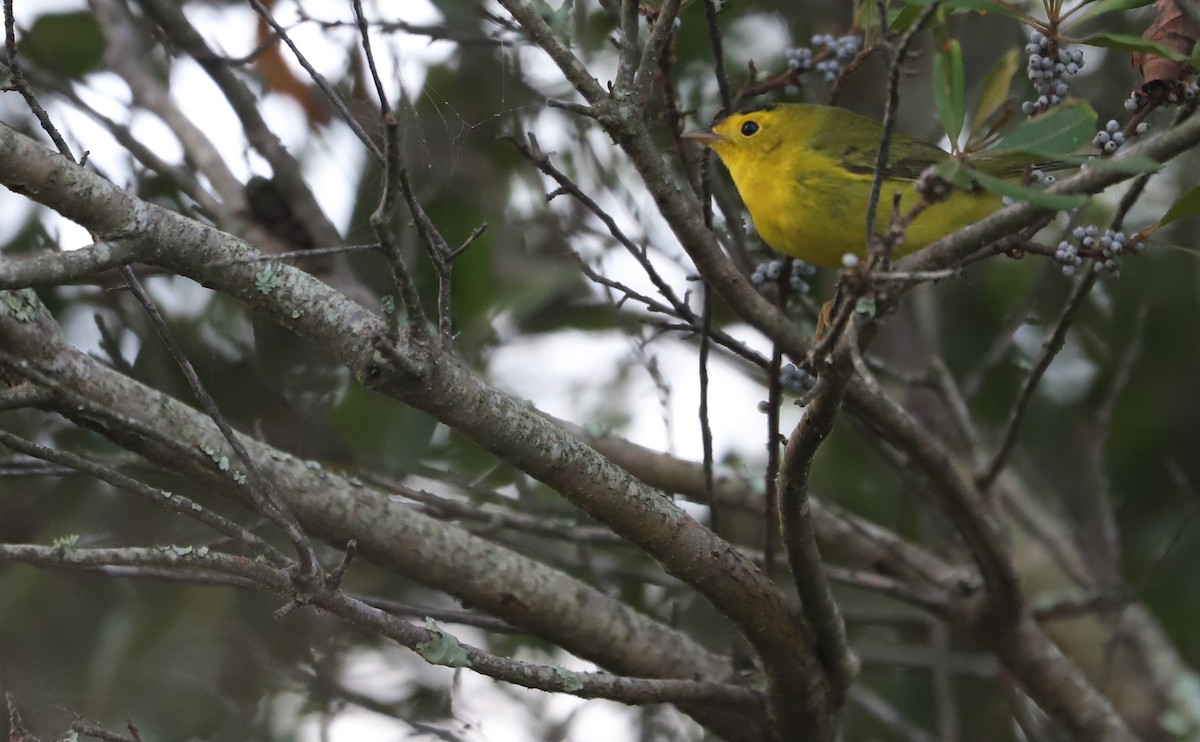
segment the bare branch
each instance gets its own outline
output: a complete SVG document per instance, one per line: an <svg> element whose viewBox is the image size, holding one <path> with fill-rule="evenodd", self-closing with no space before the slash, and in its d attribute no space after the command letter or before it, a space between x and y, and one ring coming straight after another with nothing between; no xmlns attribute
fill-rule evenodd
<svg viewBox="0 0 1200 742"><path fill-rule="evenodd" d="M250 495L260 513L270 519L285 534L296 550L299 558L302 584L305 589L312 589L324 580L319 560L307 536L270 481L262 473L257 463L250 455L197 375L194 368L175 340L166 322L132 271L127 266L122 269L127 285L144 309L159 336L187 380L190 388L202 407L213 421L247 472Z"/></svg>
<svg viewBox="0 0 1200 742"><path fill-rule="evenodd" d="M313 81L339 113L345 122L376 161L383 163L384 154L363 128L340 95L322 74L318 72L294 43L287 31L274 18L267 7L258 0L249 0L252 8L273 30L276 36L284 41ZM356 2L356 9L361 13L361 6Z"/></svg>
<svg viewBox="0 0 1200 742"><path fill-rule="evenodd" d="M10 81L13 88L19 92L43 129L52 140L60 154L73 161L75 159L70 148L34 95L25 78L18 54L13 9L13 0L4 0L3 6L5 29L5 45Z"/></svg>
<svg viewBox="0 0 1200 742"><path fill-rule="evenodd" d="M403 167L400 157L399 125L394 113L386 109L383 114L385 141L384 187L377 207L370 217L371 224L387 258L392 274L392 278L408 320L408 330L414 339L421 341L428 339L427 319L422 306L419 293L409 271L398 242L392 231L399 195L402 187Z"/></svg>
<svg viewBox="0 0 1200 742"><path fill-rule="evenodd" d="M976 480L980 489L985 491L989 489L1005 465L1015 445L1018 432L1029 404L1044 374L1064 345L1066 336L1076 313L1098 279L1098 273L1089 262L1085 275L1077 282L1070 298L1064 307L1051 333L1042 344L1042 352L1026 376L1019 394L1010 409L1002 442L986 468L976 472Z"/></svg>
<svg viewBox="0 0 1200 742"><path fill-rule="evenodd" d="M871 256L871 270L887 266L890 261L893 239L879 240L876 233L876 221L878 206L889 158L892 132L899 103L899 84L901 70L911 42L940 7L940 0L936 0L928 5L906 31L889 55L889 77L886 102L879 145L874 164L874 172L870 194L867 205L865 240ZM881 20L886 18L886 5L883 6Z"/></svg>
<svg viewBox="0 0 1200 742"><path fill-rule="evenodd" d="M222 534L278 567L286 566L287 562L279 551L250 531L183 496L161 489L153 488L112 469L95 463L73 453L52 449L23 439L6 431L0 430L0 443L14 451L68 467L72 470L93 476L113 486L136 495L154 504L196 520Z"/></svg>

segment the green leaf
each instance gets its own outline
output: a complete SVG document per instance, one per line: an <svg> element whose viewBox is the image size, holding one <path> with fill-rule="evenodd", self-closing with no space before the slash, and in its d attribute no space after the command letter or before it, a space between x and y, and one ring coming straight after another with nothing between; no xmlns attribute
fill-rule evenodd
<svg viewBox="0 0 1200 742"><path fill-rule="evenodd" d="M18 45L18 52L44 71L54 75L77 78L100 67L107 43L92 12L80 12L42 15L34 23L30 30L22 36Z"/></svg>
<svg viewBox="0 0 1200 742"><path fill-rule="evenodd" d="M919 16L922 10L921 4L909 2L905 6L895 13L889 24L890 30L896 33L901 33L906 30Z"/></svg>
<svg viewBox="0 0 1200 742"><path fill-rule="evenodd" d="M1124 34L1101 33L1089 36L1079 41L1080 44L1132 52L1150 53L1176 61L1190 61L1190 57L1155 42L1136 36Z"/></svg>
<svg viewBox="0 0 1200 742"><path fill-rule="evenodd" d="M428 641L418 644L414 650L428 663L450 667L470 667L471 664L465 650L455 637L440 630L436 622L431 618L427 618L425 628L434 633L435 637Z"/></svg>
<svg viewBox="0 0 1200 742"><path fill-rule="evenodd" d="M1102 0L1075 21L1075 25L1080 24L1099 16L1110 12L1130 10L1152 4L1155 0Z"/></svg>
<svg viewBox="0 0 1200 742"><path fill-rule="evenodd" d="M968 168L963 168L961 176L968 178L992 193L1027 202L1033 205L1058 211L1074 209L1086 202L1087 196L1076 194L1061 194L1049 193L1041 189L1022 185L1013 181L999 178Z"/></svg>
<svg viewBox="0 0 1200 742"><path fill-rule="evenodd" d="M950 183L966 187L970 186L969 178L962 178L963 162L957 158L951 158L942 162L935 166L935 171L937 176Z"/></svg>
<svg viewBox="0 0 1200 742"><path fill-rule="evenodd" d="M942 4L943 8L952 12L967 11L977 11L983 13L995 13L1027 22L1033 20L1030 16L1021 10L1016 4L1002 0L946 0ZM914 4L920 6L927 6L934 0L909 0Z"/></svg>
<svg viewBox="0 0 1200 742"><path fill-rule="evenodd" d="M971 137L980 131L990 117L1004 105L1008 98L1012 80L1021 67L1021 54L1019 49L1012 48L998 58L989 72L983 84L978 104L972 120Z"/></svg>
<svg viewBox="0 0 1200 742"><path fill-rule="evenodd" d="M1154 230L1178 220L1200 214L1200 186L1190 190L1177 200L1154 226Z"/></svg>
<svg viewBox="0 0 1200 742"><path fill-rule="evenodd" d="M1062 159L1069 155L1092 138L1096 129L1097 114L1086 102L1075 102L1054 107L1049 112L1025 121L995 146L987 150L988 156L1015 153L1021 153L1035 158Z"/></svg>
<svg viewBox="0 0 1200 742"><path fill-rule="evenodd" d="M942 124L949 138L953 151L958 152L958 140L962 130L965 116L965 76L961 44L956 39L949 39L940 48L934 60L934 95Z"/></svg>

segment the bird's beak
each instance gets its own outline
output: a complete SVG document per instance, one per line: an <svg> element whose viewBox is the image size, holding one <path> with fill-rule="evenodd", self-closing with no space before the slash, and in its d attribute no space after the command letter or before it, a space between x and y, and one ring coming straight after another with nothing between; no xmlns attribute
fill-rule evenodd
<svg viewBox="0 0 1200 742"><path fill-rule="evenodd" d="M681 138L697 142L706 146L710 146L722 139L721 136L710 131L699 131L691 131L680 134Z"/></svg>

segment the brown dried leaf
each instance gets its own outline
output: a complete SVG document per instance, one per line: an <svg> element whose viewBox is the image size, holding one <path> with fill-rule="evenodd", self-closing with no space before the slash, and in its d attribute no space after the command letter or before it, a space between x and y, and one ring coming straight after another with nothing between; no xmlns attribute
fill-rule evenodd
<svg viewBox="0 0 1200 742"><path fill-rule="evenodd" d="M1143 38L1157 43L1185 55L1190 55L1196 43L1200 29L1196 29L1189 21L1187 16L1180 10L1175 0L1156 0L1155 7L1156 12L1154 21L1143 34ZM1188 63L1167 59L1152 53L1137 52L1132 55L1132 63L1139 69L1146 84L1154 83L1158 81L1177 81L1195 71ZM1195 4L1196 0L1179 0Z"/></svg>

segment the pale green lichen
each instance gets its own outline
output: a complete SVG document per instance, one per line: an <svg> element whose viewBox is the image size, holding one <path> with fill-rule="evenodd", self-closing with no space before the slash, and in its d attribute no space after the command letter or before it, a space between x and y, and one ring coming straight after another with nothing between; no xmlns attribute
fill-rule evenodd
<svg viewBox="0 0 1200 742"><path fill-rule="evenodd" d="M266 295L279 286L280 281L269 264L255 275L256 289L261 293Z"/></svg>
<svg viewBox="0 0 1200 742"><path fill-rule="evenodd" d="M36 295L30 289L23 289L18 291L6 291L0 292L0 301L10 316L21 322L31 322L36 316L38 301Z"/></svg>
<svg viewBox="0 0 1200 742"><path fill-rule="evenodd" d="M432 618L427 618L425 626L428 630L434 633L435 637L426 642L419 643L414 649L428 663L450 667L470 667L471 663L464 648L453 635L443 632Z"/></svg>
<svg viewBox="0 0 1200 742"><path fill-rule="evenodd" d="M567 692L576 692L583 689L582 676L578 673L566 669L557 665L553 665L552 668L557 676L563 684L563 690Z"/></svg>

